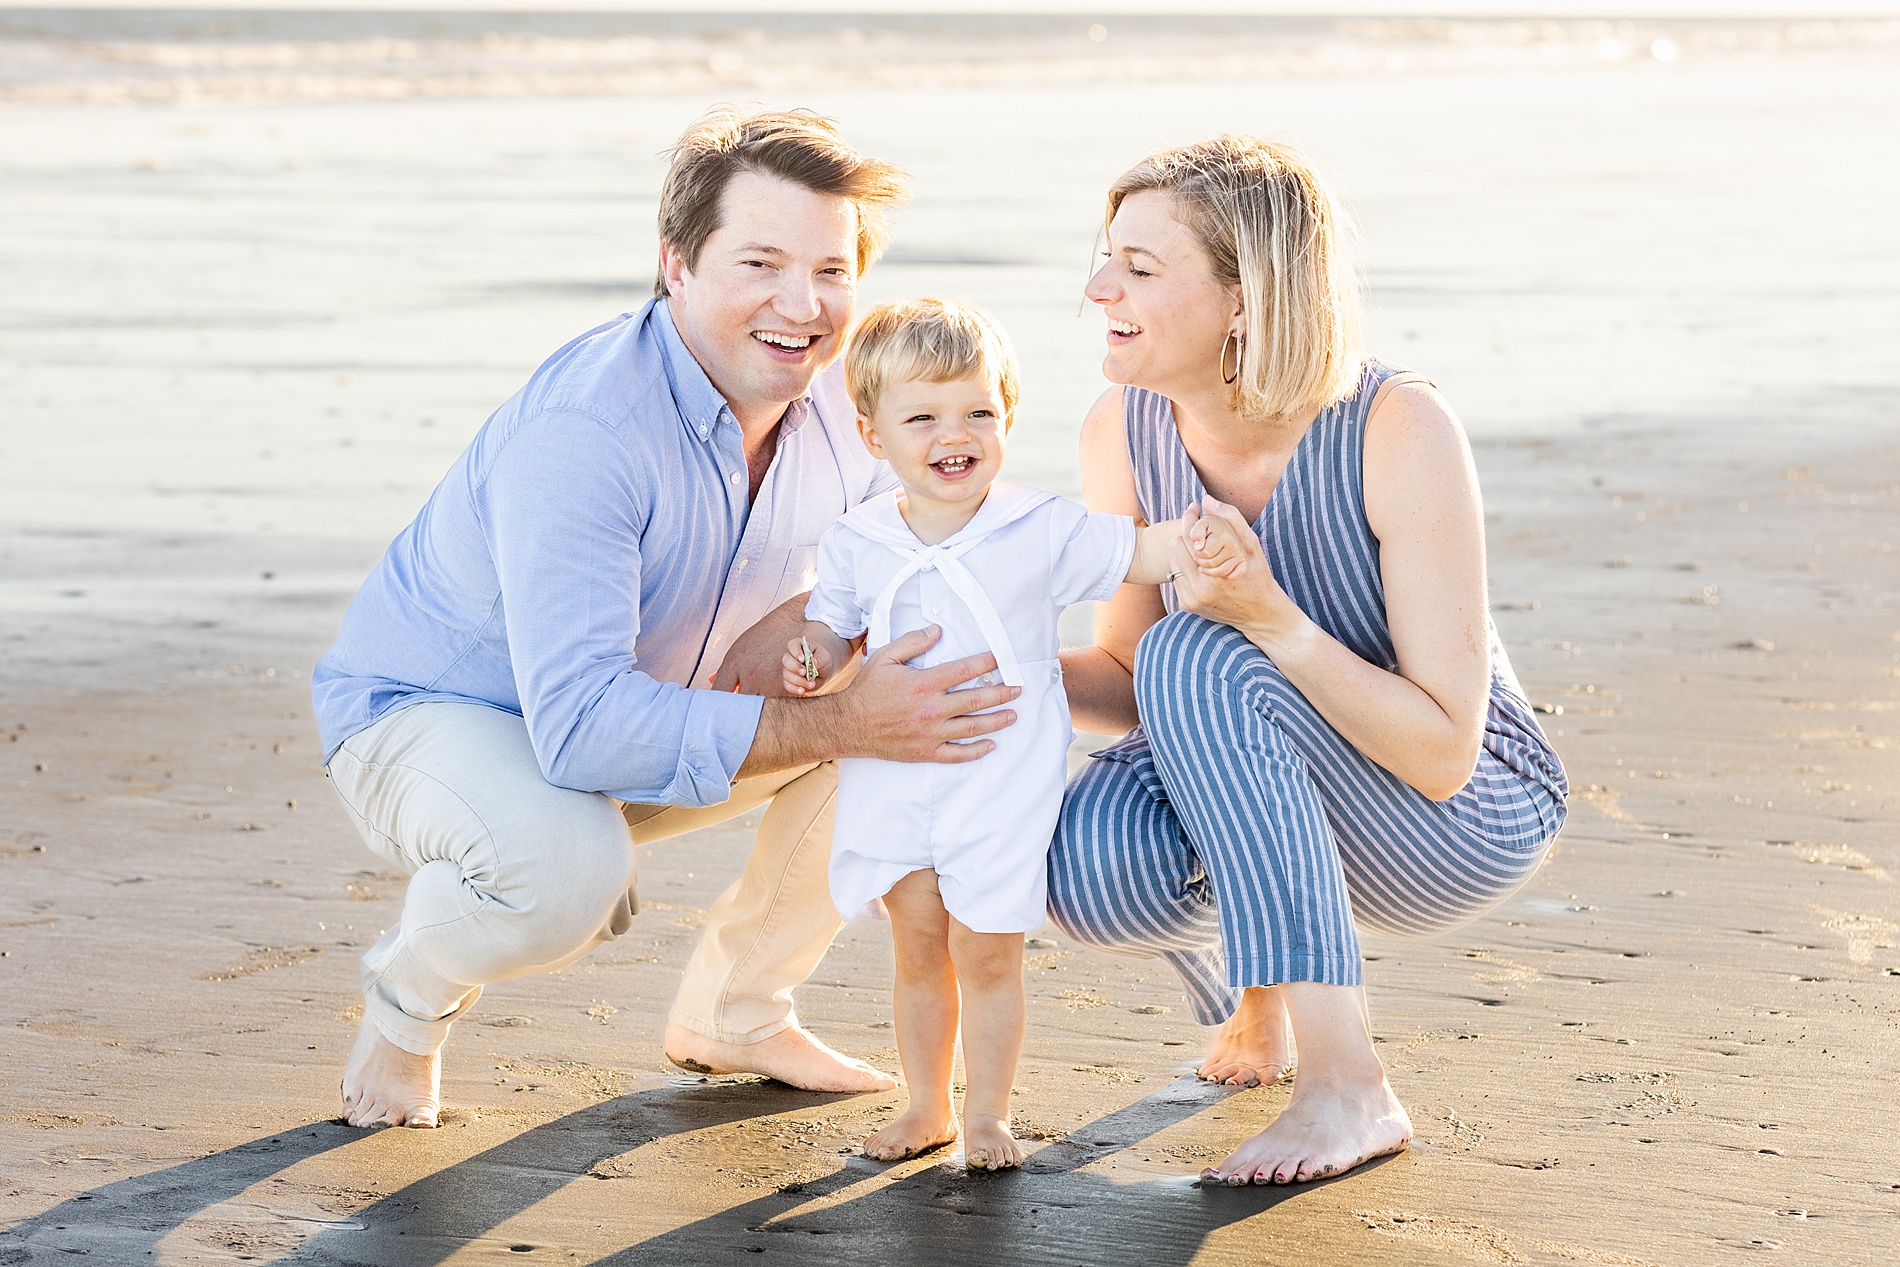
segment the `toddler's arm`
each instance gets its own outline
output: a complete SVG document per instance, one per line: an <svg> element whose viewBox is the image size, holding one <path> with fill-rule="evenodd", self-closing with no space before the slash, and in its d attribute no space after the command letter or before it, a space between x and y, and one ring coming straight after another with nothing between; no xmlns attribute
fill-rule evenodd
<svg viewBox="0 0 1900 1267"><path fill-rule="evenodd" d="M851 643L840 637L825 624L818 621L806 621L801 637L790 641L782 661L784 686L788 694L796 698L819 693L834 680L837 673L849 659L853 649Z"/></svg>
<svg viewBox="0 0 1900 1267"><path fill-rule="evenodd" d="M1174 570L1171 564L1171 547L1176 540L1184 540L1190 557L1203 575L1221 578L1231 577L1241 564L1244 554L1235 530L1223 519L1204 515L1197 518L1190 529L1182 518L1137 529L1136 549L1125 581L1131 584L1160 584L1170 580Z"/></svg>
<svg viewBox="0 0 1900 1267"><path fill-rule="evenodd" d="M1170 550L1172 544L1182 538L1184 525L1182 520L1178 519L1138 528L1136 546L1124 583L1143 585L1158 585L1168 580L1171 571Z"/></svg>

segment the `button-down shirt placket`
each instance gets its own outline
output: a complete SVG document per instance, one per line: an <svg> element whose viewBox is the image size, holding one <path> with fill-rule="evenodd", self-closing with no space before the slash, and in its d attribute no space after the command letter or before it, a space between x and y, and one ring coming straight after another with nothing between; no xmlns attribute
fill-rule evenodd
<svg viewBox="0 0 1900 1267"><path fill-rule="evenodd" d="M727 470L728 505L736 546L707 639L690 681L696 687L707 688L734 640L765 612L758 610L763 602L768 610L777 603L778 574L770 566L769 549L776 543L782 553L789 525L781 487L789 480L796 483L794 469L799 463L800 432L811 406L808 398L792 403L781 421L775 455L761 484L758 503L748 506L747 463L740 427L724 410L712 438L725 449L720 465Z"/></svg>

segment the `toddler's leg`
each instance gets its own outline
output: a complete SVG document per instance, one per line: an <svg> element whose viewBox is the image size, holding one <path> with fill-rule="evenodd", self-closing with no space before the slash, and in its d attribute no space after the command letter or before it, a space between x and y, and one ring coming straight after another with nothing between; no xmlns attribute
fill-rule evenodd
<svg viewBox="0 0 1900 1267"><path fill-rule="evenodd" d="M963 1002L962 1036L967 1089L964 1107L964 1140L968 1168L994 1170L1020 1165L1026 1154L1009 1130L1010 1098L1024 1033L1023 934L977 933L950 917L948 944Z"/></svg>
<svg viewBox="0 0 1900 1267"><path fill-rule="evenodd" d="M959 1130L952 1100L952 1068L959 1013L958 984L948 948L949 917L942 904L934 871L920 870L903 877L884 898L892 920L895 957L894 1026L909 1102L900 1118L866 1138L863 1154L884 1161L898 1161L955 1141Z"/></svg>

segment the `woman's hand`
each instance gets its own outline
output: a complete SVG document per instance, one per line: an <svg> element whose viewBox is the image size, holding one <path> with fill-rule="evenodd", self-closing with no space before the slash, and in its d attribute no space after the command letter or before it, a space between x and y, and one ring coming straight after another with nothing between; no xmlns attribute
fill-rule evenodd
<svg viewBox="0 0 1900 1267"><path fill-rule="evenodd" d="M1171 562L1178 605L1185 610L1241 631L1270 655L1294 645L1310 627L1310 621L1274 579L1255 533L1235 507L1208 497L1200 507L1190 506L1183 518L1184 536L1171 545ZM1213 573L1203 569L1192 542L1206 542L1213 538L1226 538L1237 551L1237 558L1225 559ZM1201 524L1203 517L1214 522Z"/></svg>

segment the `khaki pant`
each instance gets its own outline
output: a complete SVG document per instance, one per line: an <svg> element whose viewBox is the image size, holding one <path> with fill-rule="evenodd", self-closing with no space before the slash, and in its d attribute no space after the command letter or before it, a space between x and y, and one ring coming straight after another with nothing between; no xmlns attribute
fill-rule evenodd
<svg viewBox="0 0 1900 1267"><path fill-rule="evenodd" d="M426 703L397 711L343 743L328 767L332 783L369 847L411 877L401 918L363 957L361 977L367 1015L390 1042L419 1055L440 1049L454 1020L475 1002L484 984L556 969L628 930L637 907L632 848L727 820L769 803L743 873L715 904L687 968L669 1019L700 1034L734 1043L755 1043L796 1023L790 992L814 970L840 925L826 882L837 774L829 761L740 781L727 802L704 808L624 805L606 796L552 787L543 777L521 717L477 705Z"/></svg>

